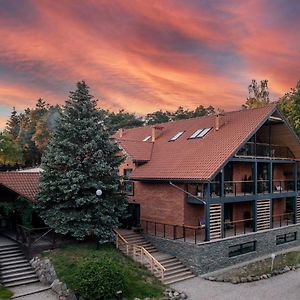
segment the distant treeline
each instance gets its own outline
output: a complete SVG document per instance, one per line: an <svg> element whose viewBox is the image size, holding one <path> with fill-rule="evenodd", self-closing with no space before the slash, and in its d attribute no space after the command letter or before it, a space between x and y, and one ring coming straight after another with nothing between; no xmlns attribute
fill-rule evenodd
<svg viewBox="0 0 300 300"><path fill-rule="evenodd" d="M55 105L50 105L40 98L37 101L35 108L28 108L18 114L14 107L3 132L0 132L0 171L18 168L35 166L40 164L43 152L59 119L63 106ZM118 112L113 112L99 108L99 117L108 131L112 134L120 128L129 128L191 118L214 114L216 109L212 106L207 106L200 105L193 110L186 109L180 106L176 111L159 110L142 116L122 110ZM300 137L300 80L293 89L280 98L280 107ZM269 98L268 81L264 80L259 83L253 80L248 88L249 92L249 96L242 107L244 109L259 107L266 105L270 102Z"/></svg>

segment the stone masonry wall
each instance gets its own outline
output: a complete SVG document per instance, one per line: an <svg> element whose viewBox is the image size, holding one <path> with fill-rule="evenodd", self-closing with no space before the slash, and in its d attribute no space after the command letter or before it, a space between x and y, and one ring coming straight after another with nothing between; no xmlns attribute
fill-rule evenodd
<svg viewBox="0 0 300 300"><path fill-rule="evenodd" d="M170 240L149 235L144 236L159 250L175 256L192 269L197 274L202 274L210 272L255 258L261 256L273 253L281 250L300 245L300 224L290 225L290 226L273 229L265 231L256 232L236 237L230 237L220 240L207 242L196 245L177 240ZM256 251L240 255L233 257L229 257L229 247L243 243L250 242L252 241L256 241ZM276 235L297 232L297 240L280 245L276 245Z"/></svg>

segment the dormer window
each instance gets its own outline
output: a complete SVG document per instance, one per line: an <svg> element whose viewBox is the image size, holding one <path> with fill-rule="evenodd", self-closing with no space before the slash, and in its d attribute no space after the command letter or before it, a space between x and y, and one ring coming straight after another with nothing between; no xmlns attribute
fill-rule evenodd
<svg viewBox="0 0 300 300"><path fill-rule="evenodd" d="M148 141L151 137L152 136L148 136L143 139L144 142Z"/></svg>
<svg viewBox="0 0 300 300"><path fill-rule="evenodd" d="M169 141L176 141L184 132L185 131L181 131L177 133L175 133L177 134L173 136Z"/></svg>
<svg viewBox="0 0 300 300"><path fill-rule="evenodd" d="M191 139L201 138L203 137L212 129L210 128L202 128L197 130L188 138Z"/></svg>

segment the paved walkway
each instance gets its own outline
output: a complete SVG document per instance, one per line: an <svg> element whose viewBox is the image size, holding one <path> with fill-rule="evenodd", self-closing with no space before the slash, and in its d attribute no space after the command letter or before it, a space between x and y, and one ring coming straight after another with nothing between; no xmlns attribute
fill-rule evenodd
<svg viewBox="0 0 300 300"><path fill-rule="evenodd" d="M296 271L293 271L264 280L249 283L239 284L212 282L198 277L173 284L172 287L179 291L184 291L189 296L188 300L241 300L245 299L250 300L300 300L300 268Z"/></svg>

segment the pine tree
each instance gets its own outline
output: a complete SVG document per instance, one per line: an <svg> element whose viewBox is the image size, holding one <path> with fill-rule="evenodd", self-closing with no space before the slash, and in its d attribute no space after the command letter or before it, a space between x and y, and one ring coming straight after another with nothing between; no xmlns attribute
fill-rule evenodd
<svg viewBox="0 0 300 300"><path fill-rule="evenodd" d="M14 106L9 119L6 124L6 133L10 136L12 141L16 141L19 134L20 128L20 119L15 108Z"/></svg>
<svg viewBox="0 0 300 300"><path fill-rule="evenodd" d="M80 240L93 236L101 242L111 241L113 237L112 229L119 225L119 219L125 215L127 199L120 189L120 178L118 174L118 167L124 158L117 155L119 150L118 146L111 140L109 135L104 128L99 112L96 107L97 102L89 93L89 89L85 82L78 82L76 92L71 92L54 132L42 159L42 172L37 203L37 209L44 222L58 233L70 235ZM100 189L104 192L100 198L96 196L96 189Z"/></svg>

